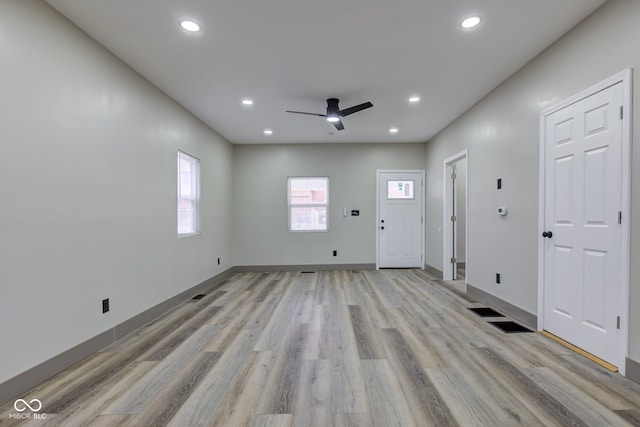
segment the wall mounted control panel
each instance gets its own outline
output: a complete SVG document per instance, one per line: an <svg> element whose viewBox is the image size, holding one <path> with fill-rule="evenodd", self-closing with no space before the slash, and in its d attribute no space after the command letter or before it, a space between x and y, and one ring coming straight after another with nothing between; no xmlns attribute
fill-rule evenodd
<svg viewBox="0 0 640 427"><path fill-rule="evenodd" d="M506 216L507 214L507 208L505 207L498 207L497 210L497 214L502 216Z"/></svg>

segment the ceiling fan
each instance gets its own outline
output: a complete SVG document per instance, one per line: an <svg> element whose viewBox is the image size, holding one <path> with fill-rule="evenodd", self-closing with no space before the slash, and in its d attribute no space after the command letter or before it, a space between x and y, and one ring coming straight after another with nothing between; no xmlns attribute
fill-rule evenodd
<svg viewBox="0 0 640 427"><path fill-rule="evenodd" d="M327 105L326 114L313 113L297 111L291 111L287 110L286 112L291 113L302 114L325 117L327 121L333 124L337 130L343 130L344 126L342 123L341 118L374 106L371 102L363 103L355 106L340 110L338 104L340 99L334 98L329 98L327 101Z"/></svg>

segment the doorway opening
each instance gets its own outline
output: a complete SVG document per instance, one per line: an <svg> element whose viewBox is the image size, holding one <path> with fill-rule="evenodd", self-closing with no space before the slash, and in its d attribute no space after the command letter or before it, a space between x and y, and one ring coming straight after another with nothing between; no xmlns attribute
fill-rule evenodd
<svg viewBox="0 0 640 427"><path fill-rule="evenodd" d="M468 273L467 245L468 225L468 149L444 160L444 172L443 183L444 187L443 234L443 280L463 280L466 288Z"/></svg>

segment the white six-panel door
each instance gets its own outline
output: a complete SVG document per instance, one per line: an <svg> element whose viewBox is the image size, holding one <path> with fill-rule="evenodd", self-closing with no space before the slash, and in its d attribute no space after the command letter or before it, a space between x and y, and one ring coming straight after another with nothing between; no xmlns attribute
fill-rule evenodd
<svg viewBox="0 0 640 427"><path fill-rule="evenodd" d="M423 267L423 194L423 179L424 173L419 171L402 171L386 172L378 171L378 268L404 268Z"/></svg>
<svg viewBox="0 0 640 427"><path fill-rule="evenodd" d="M622 124L621 109L623 97L622 83L618 83L549 115L545 119L545 174L544 249L544 329L613 364L619 360L619 299L622 291L621 276L621 226L619 222L622 199Z"/></svg>

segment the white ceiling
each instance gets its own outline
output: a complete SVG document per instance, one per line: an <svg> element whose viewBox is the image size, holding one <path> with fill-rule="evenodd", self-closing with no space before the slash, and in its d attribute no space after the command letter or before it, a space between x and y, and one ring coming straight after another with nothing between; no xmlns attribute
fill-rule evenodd
<svg viewBox="0 0 640 427"><path fill-rule="evenodd" d="M607 0L229 0L45 0L51 5L112 52L232 143L381 142L425 142ZM324 118L284 113L288 110L324 113L328 97L339 97L341 109L371 100L375 107L343 118L345 130L338 132ZM472 30L461 30L458 22L473 13L483 16L483 24ZM186 17L202 23L203 29L199 34L187 34L177 23ZM421 95L421 102L415 105L408 104L409 95ZM241 99L251 97L256 102L250 107L242 105ZM267 127L274 131L270 137L262 133ZM387 131L394 126L400 129L396 135Z"/></svg>

